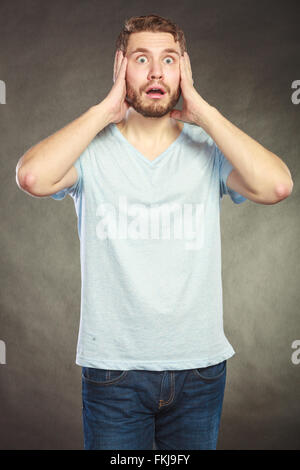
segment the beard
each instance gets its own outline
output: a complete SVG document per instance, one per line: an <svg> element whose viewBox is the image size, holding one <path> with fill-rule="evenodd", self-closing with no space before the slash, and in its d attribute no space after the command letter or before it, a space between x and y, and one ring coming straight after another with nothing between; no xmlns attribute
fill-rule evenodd
<svg viewBox="0 0 300 470"><path fill-rule="evenodd" d="M162 98L161 100L157 99L148 99L143 91L142 94L137 93L126 81L126 87L127 91L126 100L129 105L136 111L145 117L154 118L158 118L162 117L170 112L175 107L179 100L181 95L181 89L179 85L178 89L172 95Z"/></svg>

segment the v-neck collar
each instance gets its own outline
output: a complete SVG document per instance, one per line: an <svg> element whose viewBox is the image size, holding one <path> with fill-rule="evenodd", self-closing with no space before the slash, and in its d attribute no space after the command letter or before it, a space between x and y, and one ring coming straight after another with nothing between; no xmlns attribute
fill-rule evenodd
<svg viewBox="0 0 300 470"><path fill-rule="evenodd" d="M111 122L112 126L111 128L114 135L125 143L132 149L134 153L151 167L157 165L172 148L182 139L184 132L186 125L185 127L185 122L183 122L183 127L178 137L171 143L167 149L157 156L154 160L150 160L146 157L129 142L124 136L118 128L116 124L117 123L112 123Z"/></svg>

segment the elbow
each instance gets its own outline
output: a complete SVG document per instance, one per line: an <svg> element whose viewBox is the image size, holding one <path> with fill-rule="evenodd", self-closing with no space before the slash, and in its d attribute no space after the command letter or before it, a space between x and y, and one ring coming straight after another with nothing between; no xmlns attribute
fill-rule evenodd
<svg viewBox="0 0 300 470"><path fill-rule="evenodd" d="M16 181L19 188L26 193L34 197L47 197L54 193L52 186L46 182L29 167L25 165L18 164L16 170Z"/></svg>
<svg viewBox="0 0 300 470"><path fill-rule="evenodd" d="M285 199L290 196L293 190L293 181L291 177L290 180L288 182L284 183L280 183L276 186L275 191L276 199L278 200L275 202L280 202L280 201Z"/></svg>
<svg viewBox="0 0 300 470"><path fill-rule="evenodd" d="M36 182L36 178L32 173L28 171L26 167L23 167L19 162L16 168L16 182L19 188L24 191L32 195L32 191L34 186Z"/></svg>
<svg viewBox="0 0 300 470"><path fill-rule="evenodd" d="M291 178L285 182L281 182L274 186L270 188L264 188L264 191L258 192L255 193L255 199L249 198L256 202L262 204L268 205L272 205L276 204L290 196L292 192L293 188L293 182Z"/></svg>
<svg viewBox="0 0 300 470"><path fill-rule="evenodd" d="M27 191L31 188L35 181L35 176L30 173L21 165L17 165L16 172L16 181L20 189L23 189Z"/></svg>

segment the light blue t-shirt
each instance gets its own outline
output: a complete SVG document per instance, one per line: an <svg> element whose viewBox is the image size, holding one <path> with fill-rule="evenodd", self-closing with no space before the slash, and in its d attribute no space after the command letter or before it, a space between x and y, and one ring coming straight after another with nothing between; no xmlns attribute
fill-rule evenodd
<svg viewBox="0 0 300 470"><path fill-rule="evenodd" d="M224 334L221 265L220 200L227 193L237 205L247 199L226 186L227 177L233 168L209 135L200 127L185 123L182 132L168 148L152 161L143 156L123 135L115 124L111 123L99 132L75 162L78 178L75 184L51 196L55 199L62 199L68 194L73 198L78 219L78 231L80 242L81 274L81 310L76 362L80 366L114 370L180 370L204 367L216 364L234 355L235 351Z"/></svg>

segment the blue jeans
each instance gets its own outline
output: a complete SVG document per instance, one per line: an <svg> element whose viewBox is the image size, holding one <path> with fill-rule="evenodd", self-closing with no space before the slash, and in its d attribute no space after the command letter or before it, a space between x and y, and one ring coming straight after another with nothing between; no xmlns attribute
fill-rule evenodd
<svg viewBox="0 0 300 470"><path fill-rule="evenodd" d="M82 390L84 446L84 450L156 450L160 449L169 450L187 450L192 449L203 450L216 449L226 380L227 360L214 365L196 369L164 371L134 370L110 370L82 367Z"/></svg>

